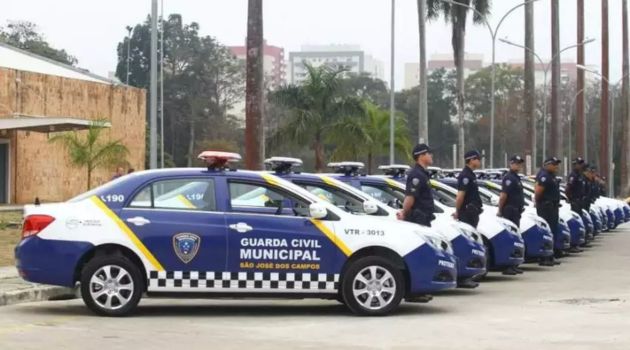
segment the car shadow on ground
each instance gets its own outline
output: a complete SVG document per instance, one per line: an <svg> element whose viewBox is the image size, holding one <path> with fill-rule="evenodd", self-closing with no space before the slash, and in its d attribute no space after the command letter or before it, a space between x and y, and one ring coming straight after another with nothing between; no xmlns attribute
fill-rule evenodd
<svg viewBox="0 0 630 350"><path fill-rule="evenodd" d="M195 317L279 317L294 316L299 317L303 316L314 317L340 316L357 317L343 305L336 303L315 305L277 304L238 304L230 301L226 304L205 304L201 303L179 304L155 303L153 299L150 304L142 304L128 317L172 317L176 316ZM73 316L99 317L93 313L82 304L58 305L48 303L23 309L23 312L35 315ZM435 315L450 312L446 309L428 304L409 303L403 302L392 315L401 316Z"/></svg>

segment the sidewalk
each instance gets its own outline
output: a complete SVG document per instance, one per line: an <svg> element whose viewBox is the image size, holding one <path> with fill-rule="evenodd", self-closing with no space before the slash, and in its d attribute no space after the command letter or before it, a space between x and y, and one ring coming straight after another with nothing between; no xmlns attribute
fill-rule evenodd
<svg viewBox="0 0 630 350"><path fill-rule="evenodd" d="M28 302L50 300L66 299L75 297L74 289L68 288L30 283L25 281L19 277L16 268L12 266L0 267L0 306Z"/></svg>

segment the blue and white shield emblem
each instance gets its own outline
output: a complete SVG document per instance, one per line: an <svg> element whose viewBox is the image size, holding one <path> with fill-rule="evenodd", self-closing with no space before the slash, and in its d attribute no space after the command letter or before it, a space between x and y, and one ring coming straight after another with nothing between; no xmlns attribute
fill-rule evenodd
<svg viewBox="0 0 630 350"><path fill-rule="evenodd" d="M173 247L176 254L180 260L186 264L193 260L197 254L200 246L201 237L195 234L191 233L179 233L173 236Z"/></svg>

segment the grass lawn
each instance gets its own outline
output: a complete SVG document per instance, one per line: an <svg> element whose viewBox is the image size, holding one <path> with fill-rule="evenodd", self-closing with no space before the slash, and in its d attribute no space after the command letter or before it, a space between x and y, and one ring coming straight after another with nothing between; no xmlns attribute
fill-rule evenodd
<svg viewBox="0 0 630 350"><path fill-rule="evenodd" d="M21 211L17 211L13 212L0 212L0 266L14 265L14 248L20 240L21 228L13 228L7 227L7 223L21 223L22 217Z"/></svg>

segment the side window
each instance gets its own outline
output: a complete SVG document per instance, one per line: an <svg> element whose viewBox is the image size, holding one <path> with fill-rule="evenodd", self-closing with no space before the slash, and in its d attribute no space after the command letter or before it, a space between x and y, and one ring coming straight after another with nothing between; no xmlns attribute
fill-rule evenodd
<svg viewBox="0 0 630 350"><path fill-rule="evenodd" d="M444 191L438 188L433 188L433 190L434 198L444 205L450 207L455 207L455 197L451 194Z"/></svg>
<svg viewBox="0 0 630 350"><path fill-rule="evenodd" d="M404 200L404 194L395 191L389 188L385 187L383 188L376 186L361 184L361 190L381 202L393 208L398 209L402 208L402 203Z"/></svg>
<svg viewBox="0 0 630 350"><path fill-rule="evenodd" d="M133 199L129 205L130 207L145 208L168 209L197 210L202 211L216 211L216 202L214 182L212 179L170 179L154 182L147 186L138 193Z"/></svg>
<svg viewBox="0 0 630 350"><path fill-rule="evenodd" d="M284 191L273 188L271 186L255 183L250 183L235 181L229 181L230 202L232 211L237 212L253 213L275 215L300 216L309 216L309 204L305 201L290 194Z"/></svg>
<svg viewBox="0 0 630 350"><path fill-rule="evenodd" d="M363 205L363 201L343 191L330 186L301 183L295 183L304 188L311 193L316 196L332 204L345 211L352 213L361 214L365 213Z"/></svg>

